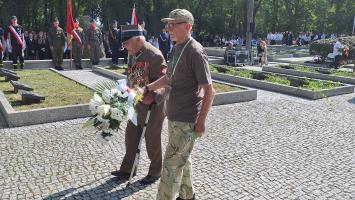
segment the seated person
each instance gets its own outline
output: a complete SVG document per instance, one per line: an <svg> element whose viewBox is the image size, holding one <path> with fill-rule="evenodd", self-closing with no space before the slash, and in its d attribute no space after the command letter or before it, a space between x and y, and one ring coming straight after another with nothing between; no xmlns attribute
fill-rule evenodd
<svg viewBox="0 0 355 200"><path fill-rule="evenodd" d="M232 42L229 42L227 47L226 48L224 56L225 63L228 63L227 56L227 52L230 50L234 50L234 47Z"/></svg>

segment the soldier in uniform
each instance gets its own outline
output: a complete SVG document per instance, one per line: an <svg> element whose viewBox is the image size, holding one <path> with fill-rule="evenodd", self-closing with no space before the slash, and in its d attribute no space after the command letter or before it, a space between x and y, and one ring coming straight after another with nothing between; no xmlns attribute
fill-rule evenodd
<svg viewBox="0 0 355 200"><path fill-rule="evenodd" d="M5 40L4 35L4 31L0 26L0 68L3 67L3 53L5 50Z"/></svg>
<svg viewBox="0 0 355 200"><path fill-rule="evenodd" d="M90 51L90 59L92 63L92 65L98 65L99 63L100 55L102 50L101 47L103 43L103 39L101 30L97 27L96 22L93 18L91 21L91 24L89 30L88 28L87 36L88 48Z"/></svg>
<svg viewBox="0 0 355 200"><path fill-rule="evenodd" d="M56 17L53 22L53 26L50 29L48 33L48 40L50 48L52 54L52 58L53 64L55 69L59 70L63 70L62 66L63 62L64 47L66 40L66 38L63 29L59 27L59 21Z"/></svg>
<svg viewBox="0 0 355 200"><path fill-rule="evenodd" d="M136 107L138 119L138 124L136 127L130 120L127 125L125 138L126 152L119 171L115 171L110 174L117 176L120 180L124 180L128 179L134 162L136 152L149 107L149 106L154 100L157 104L153 105L145 134L145 139L148 156L151 161L148 174L145 178L141 180L141 184L151 184L158 180L161 174L162 164L161 135L162 126L164 118L162 99L162 94L163 90L158 91L153 91L145 94L143 98L142 102L138 103ZM125 47L128 51L129 57L128 66L127 81L129 88L143 87L149 83L163 76L166 70L166 63L163 56L159 50L146 41L143 35L143 31L139 25L127 25L121 27L122 40Z"/></svg>
<svg viewBox="0 0 355 200"><path fill-rule="evenodd" d="M72 49L74 58L75 68L80 70L83 69L81 63L82 65L82 59L84 36L84 32L82 28L80 27L79 26L79 20L76 19L75 24L75 30L76 35L72 40Z"/></svg>
<svg viewBox="0 0 355 200"><path fill-rule="evenodd" d="M116 20L115 20L112 25L112 28L109 33L109 40L110 48L112 52L112 64L114 65L118 65L119 52L122 47L120 32L120 31L117 26L118 25Z"/></svg>
<svg viewBox="0 0 355 200"><path fill-rule="evenodd" d="M17 60L19 57L21 69L23 69L24 61L24 50L25 48L24 31L22 27L23 26L18 25L16 16L12 16L11 19L11 24L9 27L8 32L9 48L10 49L12 53L13 65L14 69L17 69L18 63L17 65Z"/></svg>

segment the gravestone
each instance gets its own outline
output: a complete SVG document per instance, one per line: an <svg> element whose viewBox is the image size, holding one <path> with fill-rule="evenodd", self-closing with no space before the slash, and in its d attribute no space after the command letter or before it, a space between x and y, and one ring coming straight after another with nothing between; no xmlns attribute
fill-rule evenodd
<svg viewBox="0 0 355 200"><path fill-rule="evenodd" d="M12 81L12 79L10 82L14 88L14 92L17 93L18 93L18 90L30 91L34 91L32 90L34 89L29 86L24 84L22 84L16 81Z"/></svg>
<svg viewBox="0 0 355 200"><path fill-rule="evenodd" d="M5 71L11 73L16 74L16 72L12 70L4 68L0 68L1 71Z"/></svg>
<svg viewBox="0 0 355 200"><path fill-rule="evenodd" d="M21 92L22 102L24 104L28 104L39 103L42 101L40 100L45 100L45 97L35 93L27 91L21 91L20 94Z"/></svg>
<svg viewBox="0 0 355 200"><path fill-rule="evenodd" d="M1 68L0 71L0 76L2 76L2 77L6 75L3 73L9 73L17 75L15 71L9 70L10 69Z"/></svg>
<svg viewBox="0 0 355 200"><path fill-rule="evenodd" d="M3 71L4 77L5 75L5 80L6 82L12 80L17 81L21 78L17 75L9 72Z"/></svg>

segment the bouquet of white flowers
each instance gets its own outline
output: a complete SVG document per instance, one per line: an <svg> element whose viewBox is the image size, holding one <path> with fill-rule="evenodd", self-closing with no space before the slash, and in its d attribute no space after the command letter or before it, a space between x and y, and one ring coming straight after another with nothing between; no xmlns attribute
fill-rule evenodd
<svg viewBox="0 0 355 200"><path fill-rule="evenodd" d="M131 89L127 87L126 80L120 80L116 82L112 81L104 82L97 85L95 89L98 92L95 92L94 96L90 101L89 106L90 110L93 115L84 125L84 127L94 127L99 131L98 137L103 139L108 142L114 134L121 128L121 123L128 118L130 120L137 126L137 116L134 107L141 100L143 91L140 89Z"/></svg>

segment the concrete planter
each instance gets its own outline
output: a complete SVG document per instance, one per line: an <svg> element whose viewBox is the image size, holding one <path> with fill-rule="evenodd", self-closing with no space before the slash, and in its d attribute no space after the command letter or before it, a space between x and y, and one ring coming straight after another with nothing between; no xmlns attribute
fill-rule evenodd
<svg viewBox="0 0 355 200"><path fill-rule="evenodd" d="M83 104L55 107L36 109L31 110L15 111L6 98L2 91L0 91L0 109L9 127L15 127L46 123L75 119L79 118L83 118L92 116L92 115L89 109L89 104ZM64 76L57 71L53 69L49 69L51 70L59 75ZM76 81L65 76L64 77L69 79L77 83ZM90 89L92 89L80 83L79 84Z"/></svg>
<svg viewBox="0 0 355 200"><path fill-rule="evenodd" d="M318 91L313 91L299 88L295 87L282 85L259 80L234 76L225 74L217 73L212 73L212 78L214 79L232 83L240 85L244 85L256 88L258 88L278 92L301 97L314 100L317 99L344 94L353 93L354 91L354 86L344 84L343 86L337 88Z"/></svg>
<svg viewBox="0 0 355 200"><path fill-rule="evenodd" d="M72 105L68 106L47 108L31 110L19 111L15 111L10 104L1 90L0 92L0 108L7 123L9 127L15 127L31 125L37 124L48 123L58 121L68 120L72 119L89 117L92 115L89 109L89 105L87 104Z"/></svg>
<svg viewBox="0 0 355 200"><path fill-rule="evenodd" d="M223 105L236 103L252 101L257 99L257 90L253 89L248 89L237 85L219 81L215 81L214 79L214 82L220 83L231 86L237 87L241 89L240 91L225 92L221 93L217 93L214 99L213 106L219 105Z"/></svg>
<svg viewBox="0 0 355 200"><path fill-rule="evenodd" d="M240 91L236 91L221 93L216 94L213 104L214 105L222 105L235 103L242 102L251 101L257 99L257 90L249 89L242 87L233 84L220 81L216 81L216 82L227 85L237 87L241 89ZM93 69L94 72L101 74L108 77L108 78L115 79L117 80L126 78L126 76L100 67L94 66Z"/></svg>
<svg viewBox="0 0 355 200"><path fill-rule="evenodd" d="M289 75L305 77L332 81L345 83L355 85L355 78L345 77L330 75L318 73L311 72L307 72L299 71L291 69L285 69L277 67L273 67L267 66L268 67L263 67L263 71L270 72L285 74Z"/></svg>

